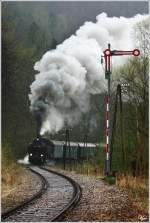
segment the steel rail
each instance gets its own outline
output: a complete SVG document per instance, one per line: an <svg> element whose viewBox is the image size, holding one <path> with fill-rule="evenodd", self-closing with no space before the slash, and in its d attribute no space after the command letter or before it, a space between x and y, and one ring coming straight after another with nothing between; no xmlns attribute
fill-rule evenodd
<svg viewBox="0 0 150 223"><path fill-rule="evenodd" d="M65 179L72 185L73 189L73 194L68 203L66 203L66 204L62 210L53 217L49 219L50 222L59 221L64 219L66 213L74 207L79 201L82 195L82 191L80 185L77 183L71 178L65 175L52 170L50 170L44 167L39 167L39 168L51 173L59 176ZM30 198L26 200L22 203L14 208L6 212L1 215L1 219L2 221L7 218L14 214L18 211L21 211L24 207L29 206L32 201L36 201L36 199L40 198L44 193L48 189L49 185L48 181L46 180L44 176L36 171L28 167L30 171L34 172L36 174L40 177L42 182L42 186L40 190Z"/></svg>
<svg viewBox="0 0 150 223"><path fill-rule="evenodd" d="M1 220L3 220L7 218L13 214L17 211L22 209L26 206L28 205L33 201L34 201L43 195L46 191L49 185L46 179L39 173L35 171L29 167L26 168L28 169L32 172L39 176L41 180L42 184L42 186L38 192L30 197L31 198L27 199L20 204L13 208L9 210L2 214L1 215Z"/></svg>
<svg viewBox="0 0 150 223"><path fill-rule="evenodd" d="M80 200L80 199L82 195L82 190L79 184L71 178L61 173L57 172L56 171L47 169L48 168L41 167L41 169L42 169L57 175L65 179L70 182L73 187L73 193L72 197L63 209L51 219L51 223L52 222L62 221L64 218L66 213L75 207Z"/></svg>

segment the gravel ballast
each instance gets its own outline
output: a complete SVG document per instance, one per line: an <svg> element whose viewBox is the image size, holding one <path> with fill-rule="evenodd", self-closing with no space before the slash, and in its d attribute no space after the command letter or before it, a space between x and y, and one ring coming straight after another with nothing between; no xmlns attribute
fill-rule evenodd
<svg viewBox="0 0 150 223"><path fill-rule="evenodd" d="M65 217L64 221L72 222L85 221L115 221L113 222L120 221L135 222L144 221L148 221L148 215L138 210L134 205L132 200L129 196L127 192L119 188L114 185L109 185L104 181L98 177L94 176L89 176L78 174L74 172L65 171L58 169L49 167L51 169L67 175L79 183L82 189L82 198L78 204L73 210L69 211ZM1 201L2 213L3 213L14 207L18 205L28 198L32 196L38 191L40 190L41 186L41 181L39 177L33 173L26 169L23 173L23 180L21 184L20 184L6 196L2 197Z"/></svg>
<svg viewBox="0 0 150 223"><path fill-rule="evenodd" d="M24 170L22 173L21 180L22 178L21 183L15 186L14 190L10 191L10 193L9 193L5 196L2 195L1 202L1 212L2 214L19 205L26 200L30 198L41 189L42 185L40 177L28 170L29 169L24 169Z"/></svg>
<svg viewBox="0 0 150 223"><path fill-rule="evenodd" d="M95 221L128 221L132 222L137 221L148 221L148 216L145 216L144 213L140 213L133 205L132 201L129 196L127 192L119 188L114 185L109 185L103 180L97 177L93 176L89 176L78 174L74 172L65 171L59 170L60 172L65 174L72 178L79 183L82 189L82 197L78 205L70 212L66 216L64 220L69 222L76 221L90 221L88 222Z"/></svg>

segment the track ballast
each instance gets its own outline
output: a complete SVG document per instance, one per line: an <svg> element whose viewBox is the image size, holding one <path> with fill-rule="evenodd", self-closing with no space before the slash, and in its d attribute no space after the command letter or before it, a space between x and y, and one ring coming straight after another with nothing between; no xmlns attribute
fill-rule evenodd
<svg viewBox="0 0 150 223"><path fill-rule="evenodd" d="M31 200L23 203L23 204L11 211L2 215L2 221L21 222L36 222L43 221L41 222L54 221L58 221L62 220L66 212L75 205L76 205L79 200L81 196L81 189L80 187L75 181L68 177L62 174L58 173L54 171L51 171L43 167L31 166L30 169L39 175L40 175L43 181L43 187L40 192L30 199Z"/></svg>

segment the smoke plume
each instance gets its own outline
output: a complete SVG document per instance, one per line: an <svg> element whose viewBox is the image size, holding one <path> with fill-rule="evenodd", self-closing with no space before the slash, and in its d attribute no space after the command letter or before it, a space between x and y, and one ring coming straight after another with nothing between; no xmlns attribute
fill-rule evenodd
<svg viewBox="0 0 150 223"><path fill-rule="evenodd" d="M17 162L21 164L30 164L29 161L29 155L27 155L23 158L25 159L19 159Z"/></svg>
<svg viewBox="0 0 150 223"><path fill-rule="evenodd" d="M133 35L134 30L133 28L136 23L146 18L144 15L137 15L133 18L115 17L109 18L105 12L96 17L96 23L91 22L87 22L76 31L75 35L72 35L61 44L57 46L55 50L51 50L45 53L41 59L35 64L34 69L40 72L35 76L35 80L31 85L31 94L29 95L30 103L30 109L40 121L41 124L40 129L40 133L43 134L46 132L54 133L60 130L66 124L72 126L79 122L82 113L88 112L90 105L90 95L100 93L106 91L106 82L104 73L104 69L100 62L102 53L110 42L113 49L118 49L131 50L135 47L135 42ZM115 58L115 64L117 65L123 63L125 58L121 57L119 58Z"/></svg>

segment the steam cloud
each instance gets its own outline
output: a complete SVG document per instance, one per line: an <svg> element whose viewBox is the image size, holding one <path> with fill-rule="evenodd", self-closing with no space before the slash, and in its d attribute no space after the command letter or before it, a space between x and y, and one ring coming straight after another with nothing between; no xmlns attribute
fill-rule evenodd
<svg viewBox="0 0 150 223"><path fill-rule="evenodd" d="M61 44L57 46L55 50L47 51L40 60L35 64L34 69L39 72L35 77L35 81L30 85L31 93L29 97L31 105L30 106L31 111L36 115L38 113L42 121L41 132L39 133L43 134L46 132L54 133L58 131L63 127L65 123L70 126L72 126L79 122L82 113L86 113L90 107L90 95L100 93L106 91L106 84L104 70L100 62L101 56L103 54L103 50L107 48L108 43L111 43L112 49L125 49L129 50L135 47L135 42L133 36L133 28L136 23L143 20L148 16L142 15L137 15L133 18L115 17L112 18L108 17L106 13L102 13L96 17L96 23L91 22L87 22L76 31L75 35L72 35ZM116 65L123 63L126 57L121 57L119 58L115 58Z"/></svg>
<svg viewBox="0 0 150 223"><path fill-rule="evenodd" d="M19 158L18 163L23 164L30 164L29 161L29 155L27 155L23 158L25 159L20 159Z"/></svg>

